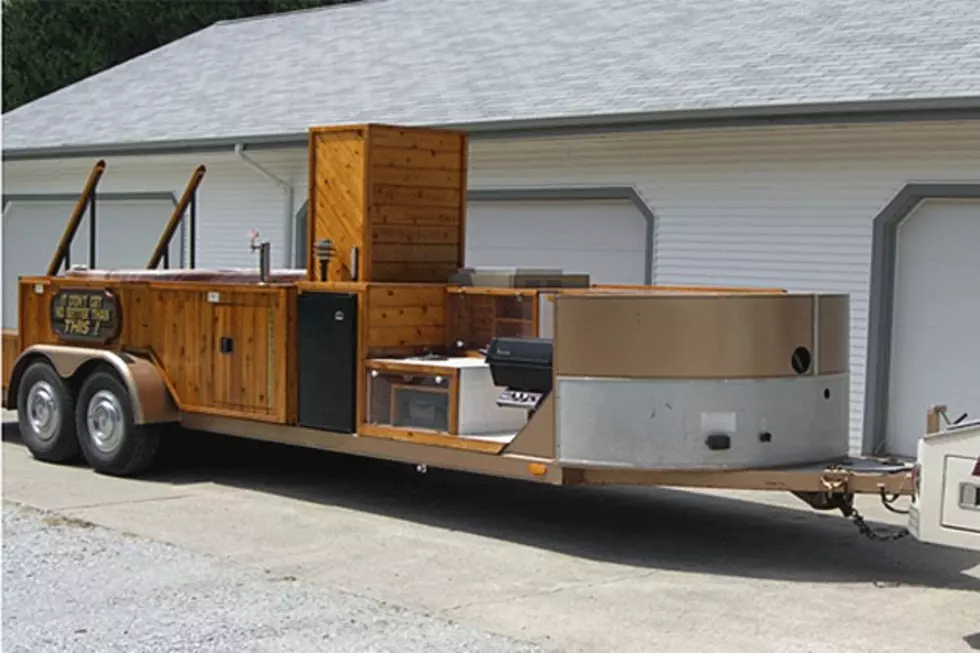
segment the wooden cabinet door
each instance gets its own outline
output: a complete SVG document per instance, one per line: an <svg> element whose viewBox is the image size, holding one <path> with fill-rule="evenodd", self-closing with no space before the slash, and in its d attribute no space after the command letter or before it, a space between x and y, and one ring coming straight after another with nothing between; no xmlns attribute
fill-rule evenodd
<svg viewBox="0 0 980 653"><path fill-rule="evenodd" d="M214 304L213 309L213 325L212 394L214 404L218 407L248 411L268 412L271 408L274 389L273 366L273 329L274 311L271 307L233 304Z"/></svg>

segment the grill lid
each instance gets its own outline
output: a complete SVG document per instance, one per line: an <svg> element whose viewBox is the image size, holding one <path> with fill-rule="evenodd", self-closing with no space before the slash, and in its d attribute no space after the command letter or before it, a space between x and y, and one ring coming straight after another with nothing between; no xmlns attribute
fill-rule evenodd
<svg viewBox="0 0 980 653"><path fill-rule="evenodd" d="M553 349L552 339L537 338L498 337L492 340L486 354L486 359L489 365L503 365L540 368L548 368L552 367Z"/></svg>

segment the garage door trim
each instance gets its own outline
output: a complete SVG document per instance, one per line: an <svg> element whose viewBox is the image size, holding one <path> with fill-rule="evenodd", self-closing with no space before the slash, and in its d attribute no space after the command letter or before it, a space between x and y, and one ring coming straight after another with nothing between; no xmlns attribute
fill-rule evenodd
<svg viewBox="0 0 980 653"><path fill-rule="evenodd" d="M911 183L902 188L874 219L872 250L868 342L862 447L862 453L872 455L881 453L887 446L887 422L891 357L891 335L894 312L895 273L898 225L921 203L926 200L980 199L980 183Z"/></svg>
<svg viewBox="0 0 980 653"><path fill-rule="evenodd" d="M599 186L597 187L551 188L530 188L472 189L467 191L467 199L471 201L491 202L585 200L622 200L629 201L643 217L646 223L644 265L644 284L652 284L655 229L656 215L633 186Z"/></svg>
<svg viewBox="0 0 980 653"><path fill-rule="evenodd" d="M166 191L148 192L118 192L96 193L96 202L109 201L168 201L176 208L178 199L175 193ZM3 194L2 199L2 212L4 217L10 205L16 203L49 202L77 202L80 195L73 193L36 193L34 194ZM186 242L186 224L182 220L178 231L181 244ZM185 262L185 252L186 246L181 246L180 251L180 257L179 266L183 266Z"/></svg>

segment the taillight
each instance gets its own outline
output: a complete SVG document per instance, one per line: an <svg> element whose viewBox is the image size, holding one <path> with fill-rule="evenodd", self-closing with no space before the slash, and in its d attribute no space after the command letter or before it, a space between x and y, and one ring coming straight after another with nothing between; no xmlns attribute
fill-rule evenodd
<svg viewBox="0 0 980 653"><path fill-rule="evenodd" d="M921 483L921 464L917 462L913 466L911 470L911 478L913 486L913 496L917 496L920 495Z"/></svg>
<svg viewBox="0 0 980 653"><path fill-rule="evenodd" d="M974 467L972 475L980 477L980 458L979 456Z"/></svg>

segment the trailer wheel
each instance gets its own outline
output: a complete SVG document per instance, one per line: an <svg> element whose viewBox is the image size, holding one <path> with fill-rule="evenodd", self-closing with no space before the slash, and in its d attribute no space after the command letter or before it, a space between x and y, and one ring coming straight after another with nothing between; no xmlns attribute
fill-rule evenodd
<svg viewBox="0 0 980 653"><path fill-rule="evenodd" d="M74 418L75 402L71 390L49 363L37 360L27 368L20 380L17 399L18 421L22 441L35 459L55 463L68 463L78 458L80 451Z"/></svg>
<svg viewBox="0 0 980 653"><path fill-rule="evenodd" d="M132 404L128 392L113 372L99 370L88 377L82 385L76 404L75 421L82 453L89 464L96 472L119 476L131 476L145 471L153 462L159 448L160 436L158 425L138 425L134 423Z"/></svg>

